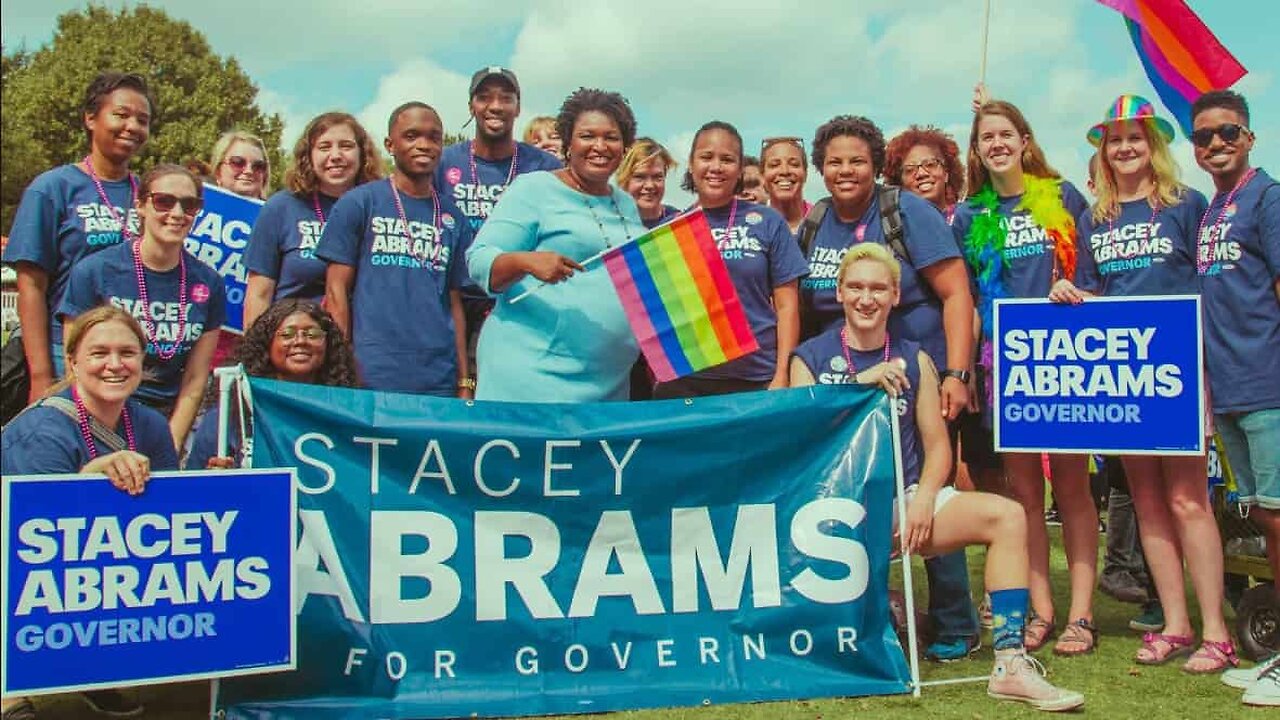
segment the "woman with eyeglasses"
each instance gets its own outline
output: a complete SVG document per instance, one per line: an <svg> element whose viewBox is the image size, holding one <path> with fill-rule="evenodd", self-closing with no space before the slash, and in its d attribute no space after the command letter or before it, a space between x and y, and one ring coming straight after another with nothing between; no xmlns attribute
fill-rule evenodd
<svg viewBox="0 0 1280 720"><path fill-rule="evenodd" d="M950 135L935 127L913 125L889 141L886 147L884 181L912 192L931 203L941 211L949 224L953 220L956 204L964 194L965 170L960 158L960 151L956 142Z"/></svg>
<svg viewBox="0 0 1280 720"><path fill-rule="evenodd" d="M56 311L63 297L71 269L83 258L137 236L137 219L133 212L139 180L130 171L131 162L149 138L155 108L146 80L138 75L104 71L89 84L82 103L81 116L89 148L83 160L50 170L37 177L24 191L12 223L3 262L16 268L20 332L15 332L3 350L3 382L6 389L2 421L6 422L24 405L42 396L63 372L63 330Z"/></svg>
<svg viewBox="0 0 1280 720"><path fill-rule="evenodd" d="M679 209L663 203L666 175L678 165L665 147L648 137L641 137L626 151L615 175L617 184L635 200L644 227L651 229L679 215Z"/></svg>
<svg viewBox="0 0 1280 720"><path fill-rule="evenodd" d="M682 187L696 194L726 266L759 349L749 355L655 386L655 400L783 388L789 386L789 358L799 339L798 280L807 273L806 263L782 216L772 209L737 197L742 192L743 148L741 136L732 124L714 120L703 125L695 135Z"/></svg>
<svg viewBox="0 0 1280 720"><path fill-rule="evenodd" d="M136 397L168 417L175 447L181 447L199 408L225 312L225 294L221 277L213 269L185 250L184 243L196 214L203 208L202 186L188 170L177 165L161 164L149 171L142 180L136 210L142 221L142 238L100 252L73 267L67 293L57 311L65 323L103 303L124 309L141 323L147 338L144 367L146 377Z"/></svg>
<svg viewBox="0 0 1280 720"><path fill-rule="evenodd" d="M952 228L976 279L977 296L984 340L984 365L990 365L991 311L995 298L1046 298L1079 303L1083 292L1096 292L1098 283L1092 255L1077 230L1087 219L1088 206L1080 192L1049 166L1022 112L1008 101L988 100L977 105L968 146L967 179L968 199L958 207ZM1091 495L1085 454L1049 454L1055 499L1061 512L1071 588L1068 623L1053 649L1057 655L1078 655L1092 652L1098 639L1092 611L1099 532L1097 510ZM1045 478L1039 453L1005 453L1002 458L1010 489L1025 511L1031 572L1031 613L1026 626L1026 644L1029 650L1039 650L1055 632L1054 603L1049 580L1049 547L1045 516Z"/></svg>
<svg viewBox="0 0 1280 720"><path fill-rule="evenodd" d="M291 165L285 176L286 190L274 194L263 207L255 223L245 251L245 265L249 271L244 309L244 327L248 328L272 302L287 298L300 298L318 302L323 299L326 263L315 256L314 251L334 204L348 189L382 177L381 156L368 133L352 115L340 112L328 112L311 119L294 146Z"/></svg>
<svg viewBox="0 0 1280 720"><path fill-rule="evenodd" d="M356 388L355 361L350 344L334 324L331 316L316 303L301 299L285 299L274 304L258 317L246 332L237 350L235 359L249 376L270 378L283 381ZM216 451L220 416L216 386L205 403L210 407L195 432L185 467L190 469L239 467L243 461L240 428L241 422L248 423L250 419L236 399L232 398L227 454L220 457ZM251 436L252 428L247 428L246 436Z"/></svg>
<svg viewBox="0 0 1280 720"><path fill-rule="evenodd" d="M234 130L222 134L213 146L210 164L213 170L215 182L220 187L241 196L262 199L266 199L270 178L270 164L264 143L255 135L242 131Z"/></svg>
<svg viewBox="0 0 1280 720"><path fill-rule="evenodd" d="M769 198L769 205L782 215L791 232L795 233L811 206L803 197L804 184L807 176L807 164L802 137L767 137L762 143L760 156L761 172L764 190Z"/></svg>

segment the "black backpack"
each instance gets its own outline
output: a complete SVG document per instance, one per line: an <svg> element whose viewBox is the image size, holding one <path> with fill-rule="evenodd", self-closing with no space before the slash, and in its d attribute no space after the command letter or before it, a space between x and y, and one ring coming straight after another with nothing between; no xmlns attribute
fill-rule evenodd
<svg viewBox="0 0 1280 720"><path fill-rule="evenodd" d="M901 188L887 185L878 189L880 216L885 243L899 258L909 264L913 263L904 241L905 235L900 205ZM801 223L797 236L802 252L807 259L813 240L831 204L829 196L815 203Z"/></svg>

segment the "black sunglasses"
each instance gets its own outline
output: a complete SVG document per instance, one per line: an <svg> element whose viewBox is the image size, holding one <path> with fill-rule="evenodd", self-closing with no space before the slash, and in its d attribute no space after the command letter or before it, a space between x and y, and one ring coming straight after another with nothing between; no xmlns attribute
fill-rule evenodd
<svg viewBox="0 0 1280 720"><path fill-rule="evenodd" d="M183 213L191 218L197 215L203 207L204 203L203 198L192 196L179 196L168 193L158 192L152 192L148 194L154 208L159 212L166 213L170 212L180 204Z"/></svg>
<svg viewBox="0 0 1280 720"><path fill-rule="evenodd" d="M1239 124L1233 123L1225 123L1215 128L1203 128L1195 130L1191 133L1191 140L1195 146L1203 148L1210 146L1215 135L1219 136L1226 143L1234 143L1243 135L1250 135L1249 129Z"/></svg>
<svg viewBox="0 0 1280 720"><path fill-rule="evenodd" d="M244 172L247 166L253 174L261 174L265 172L267 165L264 160L249 160L241 156L232 156L225 159L225 164L229 165L238 173Z"/></svg>

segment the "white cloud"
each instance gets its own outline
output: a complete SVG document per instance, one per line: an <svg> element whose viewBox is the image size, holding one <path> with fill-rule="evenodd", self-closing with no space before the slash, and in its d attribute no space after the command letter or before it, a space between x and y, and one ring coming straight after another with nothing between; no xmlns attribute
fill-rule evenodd
<svg viewBox="0 0 1280 720"><path fill-rule="evenodd" d="M416 100L432 105L440 115L447 133L462 132L462 125L467 119L467 93L470 78L443 68L431 60L417 58L403 63L396 70L380 79L373 100L355 115L379 145L386 136L387 123L391 112L402 103Z"/></svg>

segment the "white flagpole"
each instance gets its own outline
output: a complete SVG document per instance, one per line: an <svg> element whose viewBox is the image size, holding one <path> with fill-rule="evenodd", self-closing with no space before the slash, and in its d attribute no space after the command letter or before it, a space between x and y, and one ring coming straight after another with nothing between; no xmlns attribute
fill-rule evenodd
<svg viewBox="0 0 1280 720"><path fill-rule="evenodd" d="M507 303L514 304L524 299L545 287L551 283L543 282L531 288L530 288L510 299ZM614 248L607 248L579 263L585 270L592 264L599 261L602 256Z"/></svg>
<svg viewBox="0 0 1280 720"><path fill-rule="evenodd" d="M989 32L990 24L991 0L984 0L984 8L981 47L980 78L980 83L985 85L987 65Z"/></svg>

